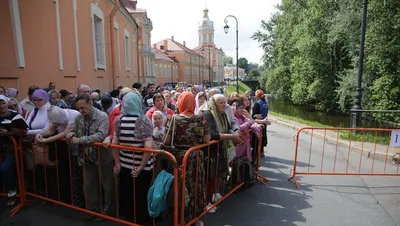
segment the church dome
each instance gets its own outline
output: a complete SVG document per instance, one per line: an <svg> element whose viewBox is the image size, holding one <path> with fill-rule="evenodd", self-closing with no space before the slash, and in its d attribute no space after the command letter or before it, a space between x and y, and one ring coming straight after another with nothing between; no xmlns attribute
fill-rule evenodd
<svg viewBox="0 0 400 226"><path fill-rule="evenodd" d="M213 23L209 18L208 14L209 10L206 8L202 11L204 12L203 19L201 23L201 26L204 26L213 27Z"/></svg>

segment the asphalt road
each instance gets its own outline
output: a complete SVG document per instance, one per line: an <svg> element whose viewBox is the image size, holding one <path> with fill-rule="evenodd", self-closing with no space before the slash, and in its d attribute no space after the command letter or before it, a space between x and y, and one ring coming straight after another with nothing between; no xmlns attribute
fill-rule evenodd
<svg viewBox="0 0 400 226"><path fill-rule="evenodd" d="M258 184L245 191L236 193L223 202L218 208L217 213L207 215L202 219L206 226L283 225L344 225L383 226L400 225L400 195L400 179L396 177L348 176L320 176L306 175L298 176L301 190L297 190L293 182L287 180L293 165L294 148L295 144L293 140L295 130L273 124L269 129L269 144L266 150L267 157L262 160L261 174L271 179L267 186ZM24 207L13 219L9 219L7 209L0 203L0 226L22 225L26 226L67 225L95 225L97 224L84 222L82 214L58 206L37 204L31 207ZM314 138L311 150L311 162L310 171L320 171L322 156L324 160L323 171L333 170L333 162L335 158L336 146L326 143L324 150L322 141ZM347 168L348 172L357 171L368 172L372 165L372 160L362 157L362 164L359 168L360 154L351 152L349 164L347 165L347 150L339 148L336 157L336 171L343 171ZM298 171L308 172L308 155L310 151L310 142L309 135L305 135L300 138L299 147ZM384 162L374 161L374 169L383 169ZM398 168L390 164L387 170L395 172ZM110 223L104 223L100 225L117 225Z"/></svg>

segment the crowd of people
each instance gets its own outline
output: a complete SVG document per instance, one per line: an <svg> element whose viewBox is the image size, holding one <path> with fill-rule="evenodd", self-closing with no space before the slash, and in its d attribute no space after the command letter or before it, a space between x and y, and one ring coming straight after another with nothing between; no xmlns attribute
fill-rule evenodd
<svg viewBox="0 0 400 226"><path fill-rule="evenodd" d="M255 142L256 138L262 138L262 148L267 145L266 127L270 124L268 120L268 106L263 90L255 91L256 100L252 105L249 91L242 95L234 92L228 96L221 87L209 88L202 85L182 86L159 86L149 83L145 88L139 83L133 83L132 88L120 86L109 92L101 93L99 89L91 89L88 85L82 84L77 87L76 93L64 89L57 91L55 82L51 82L47 88L42 89L37 86L29 87L27 97L20 102L18 89L0 87L0 160L0 171L4 176L4 180L9 199L7 206L13 206L16 202L17 186L14 169L15 158L12 143L6 136L23 137L24 165L28 175L35 175L27 184L27 188L39 193L47 190L46 186L52 183L51 173L47 173L45 178L39 175L47 168L39 166L28 166L36 149L45 146L49 147L47 166L57 165L59 177L58 187L60 191L49 189L48 194L50 198L58 195L62 201L110 216L118 215L129 221L133 221L133 214L136 210L136 223L142 224L148 222L150 218L147 208L147 193L151 185L156 167L168 170L169 166L152 153L123 150L110 149L110 144L153 149L160 149L164 146L174 146L173 154L180 165L186 151L191 147L214 140L222 141L218 144L211 145L210 150L190 155L186 179L186 187L188 195L188 205L184 208L188 222L194 214L198 215L223 196L215 188L228 178L230 165L234 159L243 156L254 162ZM218 163L217 171L214 175L210 174L212 165ZM102 142L102 147L89 145L94 142ZM94 220L95 215L87 215L86 220ZM211 208L208 213L215 213L217 208ZM196 166L202 174L196 176ZM119 195L116 201L116 187ZM60 140L66 137L67 143ZM254 135L245 131L252 130ZM199 220L196 225L203 225Z"/></svg>

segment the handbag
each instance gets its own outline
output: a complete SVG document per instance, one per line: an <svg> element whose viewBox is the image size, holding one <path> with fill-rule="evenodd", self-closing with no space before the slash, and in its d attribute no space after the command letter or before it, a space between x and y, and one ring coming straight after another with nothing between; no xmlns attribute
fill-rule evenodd
<svg viewBox="0 0 400 226"><path fill-rule="evenodd" d="M56 164L56 162L50 161L49 158L49 146L46 145L32 144L32 151L34 156L33 160L35 165L50 166L55 166Z"/></svg>
<svg viewBox="0 0 400 226"><path fill-rule="evenodd" d="M230 163L233 161L236 156L236 151L235 146L232 141L228 140L227 143L227 153L228 163Z"/></svg>
<svg viewBox="0 0 400 226"><path fill-rule="evenodd" d="M173 115L171 121L171 126L169 127L167 132L162 143L160 145L160 149L168 152L173 153L175 149L174 144L175 125L175 115ZM171 141L170 145L167 145L165 144L169 133L170 133L171 127L172 127Z"/></svg>

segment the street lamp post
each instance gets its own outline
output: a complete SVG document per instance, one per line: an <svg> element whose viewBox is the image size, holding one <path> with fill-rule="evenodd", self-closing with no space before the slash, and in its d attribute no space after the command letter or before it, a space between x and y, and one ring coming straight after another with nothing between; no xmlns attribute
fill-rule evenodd
<svg viewBox="0 0 400 226"><path fill-rule="evenodd" d="M230 17L234 18L236 21L236 92L239 93L239 89L238 80L239 82L238 73L238 41L238 21L236 17L232 15L229 15L225 17L224 22L227 24L224 26L224 30L226 34L228 33L229 29L228 22L227 18Z"/></svg>
<svg viewBox="0 0 400 226"><path fill-rule="evenodd" d="M356 90L355 95L354 104L351 110L352 110L351 117L351 126L354 128L360 127L361 123L361 112L362 108L361 104L362 92L362 78L363 74L364 56L365 37L366 29L367 10L368 0L363 0L362 2L363 6L362 17L361 31L360 42L359 61L358 76L358 81Z"/></svg>

